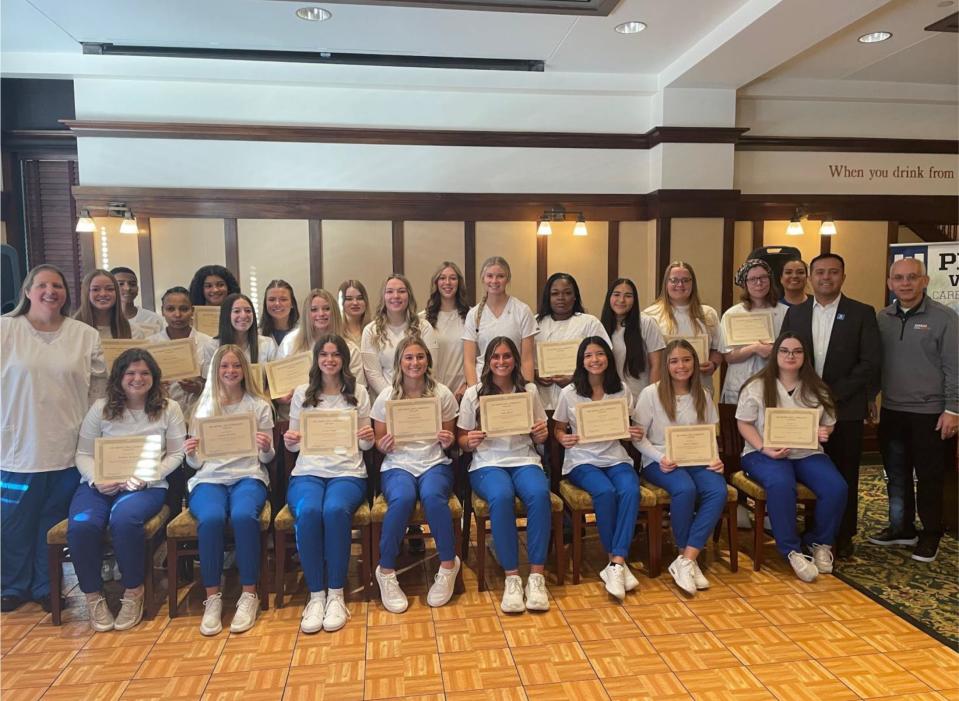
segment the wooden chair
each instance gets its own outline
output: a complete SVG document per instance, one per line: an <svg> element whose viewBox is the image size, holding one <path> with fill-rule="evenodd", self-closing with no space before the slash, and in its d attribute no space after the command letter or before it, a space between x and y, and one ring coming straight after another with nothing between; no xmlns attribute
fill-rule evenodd
<svg viewBox="0 0 959 701"><path fill-rule="evenodd" d="M67 542L68 518L51 527L47 533L47 549L51 588L50 596L52 620L53 625L60 626L62 617L61 598L63 594L62 583L62 564L71 560ZM144 524L146 546L145 559L144 600L144 618L148 620L154 618L159 607L155 594L155 574L153 559L157 548L162 541L163 527L168 521L170 514L169 506L163 505L158 513ZM105 541L110 542L110 533L108 527L105 532Z"/></svg>
<svg viewBox="0 0 959 701"><path fill-rule="evenodd" d="M166 529L167 541L167 562L169 617L174 618L177 614L177 571L178 559L186 557L195 558L199 553L197 528L198 523L189 510L185 507L181 513L169 522ZM268 598L269 584L268 561L268 542L269 530L272 520L272 507L268 498L259 514L260 542L260 579L257 586L261 610L268 610L269 606ZM225 544L232 545L232 529L228 523L225 530ZM194 576L194 585L198 578Z"/></svg>
<svg viewBox="0 0 959 701"><path fill-rule="evenodd" d="M284 605L287 553L296 550L296 539L288 537L294 532L295 522L293 515L288 505L284 505L274 520L275 603L276 608L282 608ZM363 598L368 602L371 598L371 562L373 562L371 544L371 516L369 504L363 501L354 514L352 524L353 530L359 530L359 537L351 542L360 542L362 555L360 570L364 593Z"/></svg>

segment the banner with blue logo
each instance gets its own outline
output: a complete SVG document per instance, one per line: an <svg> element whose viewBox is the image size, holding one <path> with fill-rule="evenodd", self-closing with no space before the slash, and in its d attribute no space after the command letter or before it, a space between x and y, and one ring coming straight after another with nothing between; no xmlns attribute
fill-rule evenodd
<svg viewBox="0 0 959 701"><path fill-rule="evenodd" d="M932 244L894 244L890 246L889 265L902 258L916 258L923 261L926 266L929 282L926 294L932 299L950 308L959 315L959 242L944 242Z"/></svg>

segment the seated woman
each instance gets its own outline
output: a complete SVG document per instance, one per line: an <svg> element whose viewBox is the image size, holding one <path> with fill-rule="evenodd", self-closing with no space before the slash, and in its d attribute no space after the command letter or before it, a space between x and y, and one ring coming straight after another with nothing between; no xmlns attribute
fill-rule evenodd
<svg viewBox="0 0 959 701"><path fill-rule="evenodd" d="M179 405L167 397L161 386L161 372L152 356L146 351L134 348L123 352L114 363L107 384L107 396L94 402L82 422L75 461L82 478L70 505L67 539L81 591L85 594L92 628L97 632L131 629L142 620L145 571L145 543L144 524L160 511L165 501L167 484L164 478L181 464L186 427ZM123 482L94 482L95 444L97 437L114 438L128 436L157 436L159 454L156 469L149 468L151 482L134 476ZM103 559L103 535L108 526L110 530L113 547L125 589L118 614L115 619L102 592L101 564Z"/></svg>
<svg viewBox="0 0 959 701"><path fill-rule="evenodd" d="M667 344L663 354L662 379L642 390L634 411L634 419L645 431L645 437L635 445L643 455L643 477L651 483L668 491L670 495L670 519L675 543L680 553L667 569L677 584L690 597L711 586L698 567L697 558L722 515L727 499L726 483L723 474L723 463L717 459L705 465L680 468L666 452L666 426L718 424L718 414L711 397L702 386L702 376L696 352L688 341L677 338Z"/></svg>
<svg viewBox="0 0 959 701"><path fill-rule="evenodd" d="M308 384L300 385L294 392L290 409L290 427L283 437L288 451L299 452L302 435L300 430L303 412L315 409L356 411L358 450L349 455L298 456L288 488L287 500L295 521L296 543L310 597L302 615L300 630L311 635L322 629L331 632L343 628L350 616L343 597L350 556L351 532L354 512L366 498L366 472L362 451L372 449L374 433L369 421L370 403L366 388L358 384L349 369L350 351L346 340L336 334L325 334L317 338L312 354L313 359Z"/></svg>
<svg viewBox="0 0 959 701"><path fill-rule="evenodd" d="M636 588L639 582L629 570L626 560L633 537L639 504L639 481L631 459L619 440L584 443L577 433L576 405L585 403L624 398L631 407L629 391L623 384L615 366L613 352L605 339L599 336L589 336L582 341L577 352L577 365L571 382L561 390L554 414L554 436L565 449L562 473L576 486L587 491L592 498L601 542L608 555L609 563L599 574L608 592L620 600L625 599L625 593ZM630 438L638 441L644 436L640 426L629 426Z"/></svg>
<svg viewBox="0 0 959 701"><path fill-rule="evenodd" d="M371 412L377 447L384 455L381 471L381 488L388 505L380 541L380 561L375 571L384 607L395 614L407 610L408 601L398 583L395 570L397 558L409 518L419 497L439 554L440 567L427 596L428 605L435 607L445 605L452 597L455 580L461 565L459 558L455 556L453 527L449 501L454 482L454 471L451 458L443 452L453 444L455 422L459 408L451 391L432 377L432 357L424 342L417 336L408 336L396 346L392 385L384 389L376 399ZM441 429L432 440L421 440L398 443L388 431L386 413L387 401L436 397L440 405Z"/></svg>
<svg viewBox="0 0 959 701"><path fill-rule="evenodd" d="M736 414L739 430L745 441L742 460L743 469L750 478L762 485L767 494L767 508L777 548L801 580L808 582L815 580L819 573L832 573L833 556L831 550L846 504L848 486L830 459L821 449L764 448L764 417L766 408L811 408L819 411L818 439L821 443L828 440L835 423L835 405L826 386L815 372L812 359L800 338L786 331L776 340L772 353L773 361L747 381L741 392ZM796 481L803 482L817 497L812 530L799 537L796 526Z"/></svg>
<svg viewBox="0 0 959 701"><path fill-rule="evenodd" d="M472 489L489 504L493 538L497 559L504 568L506 576L501 608L505 613L517 613L525 610L548 611L549 604L544 573L549 540L551 515L549 482L534 444L543 445L548 435L546 416L535 383L524 383L519 352L510 337L499 336L490 340L485 350L479 384L469 387L463 397L458 420L458 442L462 450L474 453L469 474ZM480 425L480 397L524 392L531 393L533 422L530 433L503 437L488 437ZM514 502L517 495L527 511L527 549L530 572L525 591L518 571L518 539Z"/></svg>
<svg viewBox="0 0 959 701"><path fill-rule="evenodd" d="M245 632L254 625L260 606L256 588L260 573L260 534L259 517L267 497L269 477L264 465L273 460L275 453L272 443L273 416L271 403L253 379L249 362L241 349L233 343L219 346L213 356L207 384L194 412L194 421L213 416L253 415L256 427L255 440L259 455L233 458L202 458L203 447L198 438L192 436L184 444L188 464L199 472L188 481L190 511L197 520L201 577L207 594L200 630L203 635L214 636L222 630L222 598L220 582L224 556L224 529L228 519L234 533L237 566L242 590L230 628L233 633Z"/></svg>

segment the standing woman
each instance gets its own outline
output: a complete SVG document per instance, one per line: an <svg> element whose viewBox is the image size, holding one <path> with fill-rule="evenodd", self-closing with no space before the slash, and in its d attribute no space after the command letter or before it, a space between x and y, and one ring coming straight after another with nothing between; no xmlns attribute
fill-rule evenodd
<svg viewBox="0 0 959 701"><path fill-rule="evenodd" d="M265 292L264 300L259 329L261 335L272 337L277 346L281 344L285 336L296 327L299 316L296 299L292 286L283 279L275 279L270 281Z"/></svg>
<svg viewBox="0 0 959 701"><path fill-rule="evenodd" d="M343 337L359 347L361 343L363 330L370 320L368 296L365 286L359 280L345 280L338 289L339 302L344 320Z"/></svg>
<svg viewBox="0 0 959 701"><path fill-rule="evenodd" d="M458 443L461 450L475 453L468 472L472 489L489 504L496 558L505 570L505 587L500 609L507 613L517 613L526 610L548 611L549 602L544 574L550 531L551 510L549 482L535 446L544 444L548 436L547 419L534 384L526 383L520 368L519 352L511 337L499 336L489 340L483 360L481 382L468 388L462 401L458 421ZM529 434L488 438L480 425L480 396L529 392L532 396L534 422ZM525 590L518 569L518 539L514 501L517 495L525 506L527 514L527 550L530 572Z"/></svg>
<svg viewBox="0 0 959 701"><path fill-rule="evenodd" d="M200 268L196 271L190 284L190 297L194 306L220 306L225 300L228 295L240 293L240 287L234 275L225 267L218 265L208 265Z"/></svg>
<svg viewBox="0 0 959 701"><path fill-rule="evenodd" d="M724 313L720 331L721 351L727 364L727 372L721 395L721 403L737 404L741 387L748 378L766 366L772 350L773 342L756 342L743 346L735 347L728 345L725 336L725 320L728 314L744 314L767 313L772 314L773 330L773 339L778 337L787 308L778 302L778 291L774 283L772 269L765 261L758 259L748 259L738 270L735 277L736 284L743 289L739 302Z"/></svg>
<svg viewBox="0 0 959 701"><path fill-rule="evenodd" d="M167 290L161 298L161 308L166 326L163 330L147 339L150 344L187 338L191 340L197 360L197 366L201 368L203 349L212 341L211 337L194 329L192 325L193 309L187 288L177 286ZM190 419L193 409L204 387L205 381L202 375L195 378L191 378L164 383L170 398L177 402L186 421Z"/></svg>
<svg viewBox="0 0 959 701"><path fill-rule="evenodd" d="M117 279L108 270L96 269L84 276L81 286L81 297L79 307L73 317L97 329L101 339L128 339L145 337L138 327L132 326L123 313L119 300Z"/></svg>
<svg viewBox="0 0 959 701"><path fill-rule="evenodd" d="M646 386L659 380L662 350L665 344L658 325L654 319L639 311L638 291L634 282L627 278L619 278L612 283L608 289L601 316L601 322L612 341L612 349L618 373L635 400Z"/></svg>
<svg viewBox="0 0 959 701"><path fill-rule="evenodd" d="M269 362L276 359L277 347L272 337L258 335L256 315L252 301L242 293L229 294L220 306L219 325L219 334L204 347L201 365L201 371L204 377L208 377L211 360L219 346L230 344L238 346L243 352L248 362L256 364ZM257 379L257 385L261 384Z"/></svg>
<svg viewBox="0 0 959 701"><path fill-rule="evenodd" d="M312 289L304 300L302 314L299 315L299 324L284 339L278 350L277 359L282 359L301 352L313 352L317 339L326 335L342 335L342 322L336 301L331 293L322 289ZM345 341L350 352L346 362L353 377L358 384L365 385L361 354L358 347L349 341Z"/></svg>
<svg viewBox="0 0 959 701"><path fill-rule="evenodd" d="M461 565L459 558L455 556L453 527L449 501L454 482L454 471L451 458L443 452L452 445L458 407L451 391L432 377L432 356L421 339L407 336L396 348L392 386L382 391L375 401L371 412L377 448L385 456L381 468L381 488L388 506L380 541L380 561L374 571L384 607L392 613L402 613L408 608L408 601L398 583L395 566L408 521L419 497L439 554L440 566L427 597L428 605L435 607L444 605L451 599L455 580ZM435 397L439 400L442 427L434 439L398 443L387 429L386 405L389 400L417 399Z"/></svg>
<svg viewBox="0 0 959 701"><path fill-rule="evenodd" d="M438 343L432 326L419 318L415 299L410 282L403 275L393 274L385 280L382 287L377 310L372 321L364 328L360 347L365 377L372 396L377 396L385 389L392 386L395 351L401 340L408 335L419 335L432 354L438 352Z"/></svg>
<svg viewBox="0 0 959 701"><path fill-rule="evenodd" d="M695 272L690 264L682 261L672 261L665 271L659 296L654 304L643 311L655 319L664 337L675 336L691 336L704 335L708 336L709 357L705 359L698 359L700 371L705 377L704 387L708 392L712 392L712 376L723 360L718 350L720 346L719 329L719 316L713 307L702 304L699 298Z"/></svg>
<svg viewBox="0 0 959 701"><path fill-rule="evenodd" d="M123 352L114 363L108 382L106 398L97 400L89 409L80 430L76 461L82 480L71 500L67 539L81 591L85 594L91 628L98 632L133 629L142 619L144 602L145 556L144 524L157 514L165 502L167 490L166 476L178 468L182 460L186 426L179 405L167 397L161 385L161 372L150 352L134 347ZM123 482L94 483L95 442L99 437L112 438L130 436L158 436L157 453L156 480L147 482L135 476ZM114 617L102 592L101 564L103 560L103 538L108 527L111 534L113 548L125 589L118 614Z"/></svg>
<svg viewBox="0 0 959 701"><path fill-rule="evenodd" d="M207 593L199 631L204 635L215 635L222 630L222 598L220 582L224 556L224 528L228 519L234 531L236 558L242 590L230 628L233 633L245 632L254 625L261 604L255 590L260 572L260 537L259 516L267 498L268 474L264 465L274 459L272 405L252 379L249 361L237 345L227 344L219 347L213 357L208 388L196 409L194 419L252 413L256 426L257 456L201 460L202 446L196 437L188 438L184 445L188 465L198 471L188 482L190 511L197 520L201 577Z"/></svg>
<svg viewBox="0 0 959 701"><path fill-rule="evenodd" d="M670 492L670 519L675 542L680 554L667 568L677 585L690 597L711 585L698 566L697 558L721 517L727 501L727 491L722 462L718 459L706 465L680 468L666 453L666 426L716 424L719 420L715 405L703 386L696 352L686 340L679 339L669 342L666 346L660 380L642 391L634 411L634 420L645 429L645 437L636 445L643 457L643 478Z"/></svg>
<svg viewBox="0 0 959 701"><path fill-rule="evenodd" d="M595 316L585 313L578 285L573 277L567 273L557 272L549 277L543 289L536 321L539 327L539 332L535 338L536 343L575 340L587 337L602 337L609 345L609 338L601 323ZM572 376L541 376L537 367L535 381L539 388L540 399L546 412L552 412L555 407L562 389L571 382Z"/></svg>
<svg viewBox="0 0 959 701"><path fill-rule="evenodd" d="M773 360L747 381L740 394L736 415L739 430L745 441L742 460L743 471L766 490L768 514L777 548L801 580L811 582L821 573L832 573L833 558L831 547L834 543L846 505L847 484L821 446L814 449L765 448L763 438L766 407L816 409L819 414L818 441L827 442L835 424L835 405L825 384L815 372L813 360L798 335L787 332L776 339L772 354ZM809 487L816 495L813 527L800 538L796 526L796 481Z"/></svg>
<svg viewBox="0 0 959 701"><path fill-rule="evenodd" d="M26 274L17 308L0 319L0 396L0 438L0 588L0 611L13 611L26 601L40 601L45 611L50 611L50 575L60 577L60 572L48 573L46 550L46 531L68 516L68 508L80 476L74 465L79 430L90 403L92 375L103 382L106 372L99 336L95 328L66 316L71 306L66 278L55 265L39 265Z"/></svg>
<svg viewBox="0 0 959 701"><path fill-rule="evenodd" d="M589 493L592 498L601 542L608 555L608 565L599 573L608 593L623 601L626 592L634 590L640 583L629 570L626 560L633 537L639 505L639 480L631 459L619 440L584 443L577 433L576 405L585 403L623 398L631 406L631 395L613 366L614 354L603 336L591 336L582 341L577 352L577 366L571 383L561 391L553 417L555 439L566 449L561 473L571 482ZM637 441L643 437L643 429L638 426L629 426L630 439Z"/></svg>
<svg viewBox="0 0 959 701"><path fill-rule="evenodd" d="M780 302L787 307L798 305L806 301L807 297L806 290L808 274L808 267L802 259L797 258L787 261L783 266L780 281L784 294Z"/></svg>
<svg viewBox="0 0 959 701"><path fill-rule="evenodd" d="M507 290L511 277L510 265L503 257L492 256L482 263L480 277L484 292L482 300L468 312L464 325L463 343L464 351L464 372L467 384L472 387L478 383L483 373L483 362L491 339L502 336L507 336L521 353L522 375L525 381L532 382L535 376L535 360L534 337L539 330L531 310L526 304L508 294Z"/></svg>
<svg viewBox="0 0 959 701"><path fill-rule="evenodd" d="M366 388L357 384L348 367L349 350L343 337L327 333L316 340L312 355L313 359L308 384L299 386L294 392L290 415L290 428L284 435L284 443L291 452L299 452L301 437L300 427L302 411L314 409L355 411L357 415L357 435L358 449L353 455L297 456L287 493L289 507L294 517L297 548L310 596L301 618L301 631L309 635L322 629L330 632L341 629L350 617L345 601L344 592L350 556L353 513L366 498L366 472L362 452L372 447L374 435L369 419L370 403Z"/></svg>
<svg viewBox="0 0 959 701"><path fill-rule="evenodd" d="M123 314L132 325L140 328L146 337L162 330L164 324L162 316L154 311L135 306L135 301L138 295L138 280L135 272L127 267L115 267L110 270L117 282L121 301Z"/></svg>
<svg viewBox="0 0 959 701"><path fill-rule="evenodd" d="M463 368L463 340L464 322L469 310L464 280L461 270L454 262L444 261L434 273L430 282L431 293L424 311L419 314L435 329L438 343L438 352L436 357L435 374L437 381L446 386L453 392L457 402L461 400L467 386Z"/></svg>

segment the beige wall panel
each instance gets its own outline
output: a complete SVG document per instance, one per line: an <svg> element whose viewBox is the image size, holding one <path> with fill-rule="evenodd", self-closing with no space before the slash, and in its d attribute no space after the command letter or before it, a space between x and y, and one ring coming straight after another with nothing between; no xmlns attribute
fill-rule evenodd
<svg viewBox="0 0 959 701"><path fill-rule="evenodd" d="M239 253L239 280L242 290L252 298L257 309L258 321L262 314L265 292L269 282L274 279L285 279L293 288L299 305L310 288L309 225L308 220L252 219L242 219L237 222Z"/></svg>
<svg viewBox="0 0 959 701"><path fill-rule="evenodd" d="M887 254L887 221L836 221L837 235L832 239L831 250L843 257L846 263L846 279L843 285L843 294L878 308L885 305L885 289Z"/></svg>
<svg viewBox="0 0 959 701"><path fill-rule="evenodd" d="M123 219L116 217L98 217L94 219L97 228L93 235L95 262L96 267L108 269L121 266L132 268L140 278L138 243L138 237L134 235L122 234L118 230ZM103 260L105 252L107 261ZM107 248L104 252L104 242Z"/></svg>
<svg viewBox="0 0 959 701"><path fill-rule="evenodd" d="M322 224L323 240L323 272L324 288L334 292L345 279L357 279L365 285L370 296L371 313L375 311L379 301L379 292L387 276L393 271L392 252L392 224L386 221L323 220Z"/></svg>
<svg viewBox="0 0 959 701"><path fill-rule="evenodd" d="M923 240L911 229L909 227L900 225L898 229L898 243L923 243Z"/></svg>
<svg viewBox="0 0 959 701"><path fill-rule="evenodd" d="M584 306L588 312L598 317L601 313L608 282L608 223L589 221L588 225L588 237L574 237L572 233L575 222L556 223L552 227L553 233L549 241L547 263L548 276L558 271L571 274L576 280L580 290Z"/></svg>
<svg viewBox="0 0 959 701"><path fill-rule="evenodd" d="M653 302L658 292L658 277L655 270L655 221L636 221L632 222L621 222L620 227L619 258L619 276L632 279L636 285L640 296L639 303L641 308L645 308Z"/></svg>
<svg viewBox="0 0 959 701"><path fill-rule="evenodd" d="M478 289L477 297L482 298L482 280L480 274L482 264L485 259L495 255L505 258L510 265L512 276L510 293L525 302L535 313L538 301L538 292L536 288L536 222L476 222L476 276Z"/></svg>
<svg viewBox="0 0 959 701"><path fill-rule="evenodd" d="M404 261L405 273L412 283L419 308L424 309L430 293L429 282L434 272L441 262L448 260L456 263L462 271L464 267L465 252L464 243L464 223L452 221L446 222L406 221L404 225Z"/></svg>
<svg viewBox="0 0 959 701"><path fill-rule="evenodd" d="M193 275L199 267L210 264L225 265L224 223L222 219L194 218L151 218L151 237L156 297L158 305L163 293L172 286L180 285L188 288Z"/></svg>
<svg viewBox="0 0 959 701"><path fill-rule="evenodd" d="M752 232L753 226L752 221L736 221L734 231L733 268L733 274L752 251ZM741 290L735 284L734 280L730 279L727 283L732 291L732 299L736 304Z"/></svg>
<svg viewBox="0 0 959 701"><path fill-rule="evenodd" d="M792 246L797 248L801 251L803 260L808 264L821 250L821 238L818 232L821 222L805 220L801 221L805 235L799 236L791 236L786 234L786 229L790 221L782 220L766 220L764 224L764 246Z"/></svg>
<svg viewBox="0 0 959 701"><path fill-rule="evenodd" d="M720 312L722 305L722 287L724 283L722 278L723 228L724 224L723 218L673 218L671 222L671 260L682 260L691 264L696 272L700 298L703 303L711 306Z"/></svg>

